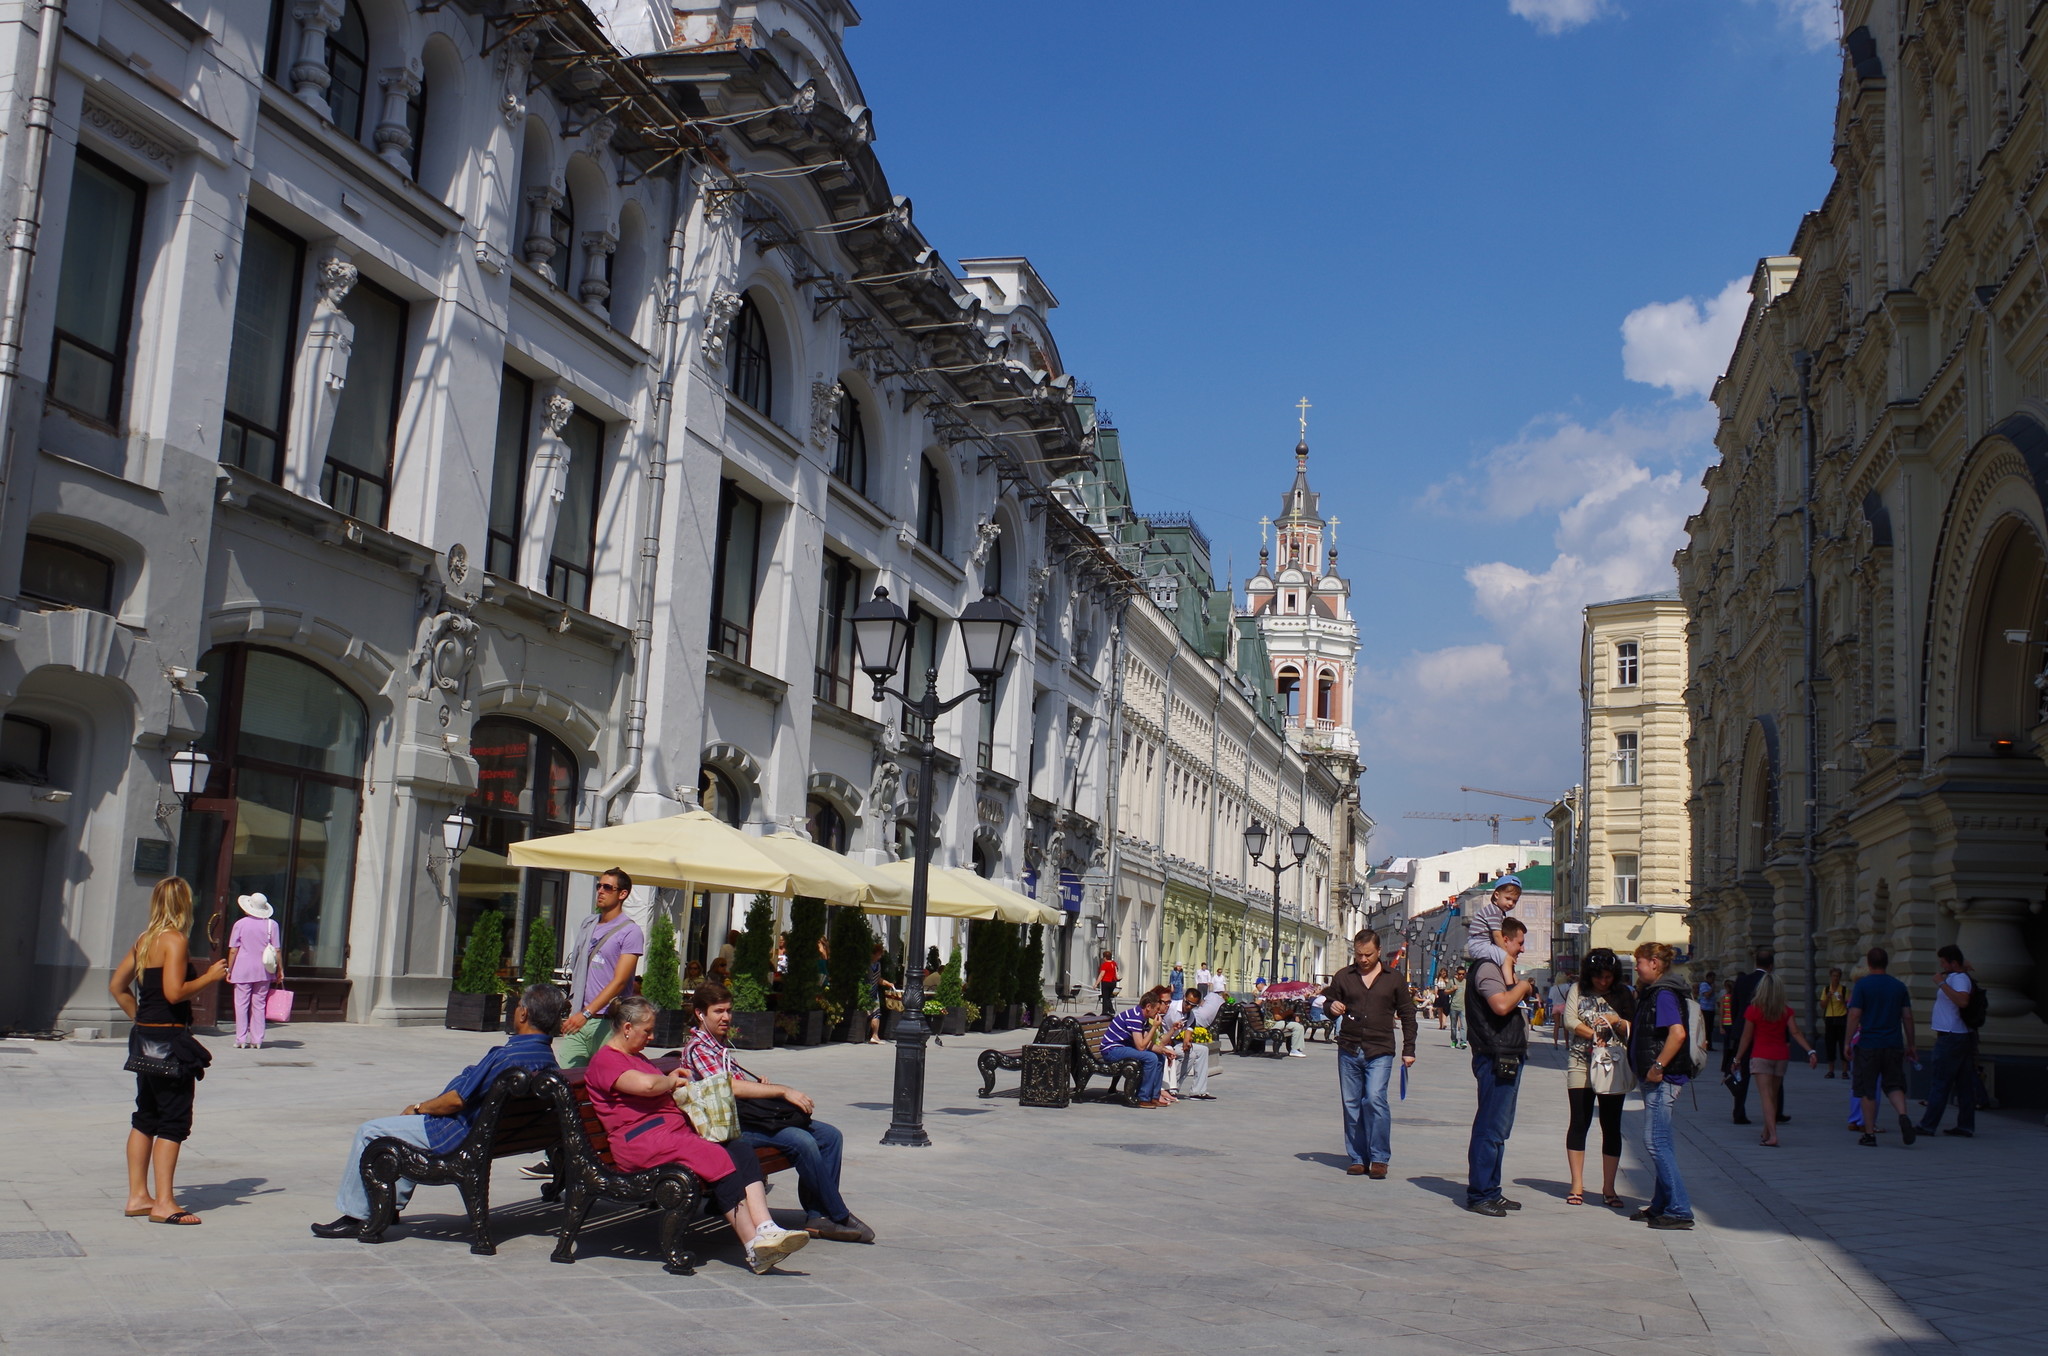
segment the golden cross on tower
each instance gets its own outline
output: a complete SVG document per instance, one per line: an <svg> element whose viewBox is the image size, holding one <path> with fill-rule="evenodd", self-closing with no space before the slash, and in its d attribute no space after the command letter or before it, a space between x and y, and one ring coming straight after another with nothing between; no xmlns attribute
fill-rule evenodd
<svg viewBox="0 0 2048 1356"><path fill-rule="evenodd" d="M1306 441L1306 428L1307 412L1312 406L1305 396L1297 404L1301 436L1302 441Z"/></svg>

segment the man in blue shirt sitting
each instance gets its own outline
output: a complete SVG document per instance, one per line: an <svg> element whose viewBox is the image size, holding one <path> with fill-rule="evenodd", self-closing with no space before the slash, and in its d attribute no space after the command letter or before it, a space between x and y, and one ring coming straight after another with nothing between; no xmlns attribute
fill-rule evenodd
<svg viewBox="0 0 2048 1356"><path fill-rule="evenodd" d="M545 1069L557 1067L551 1041L559 1034L568 1006L566 995L549 984L528 987L514 1013L516 1035L458 1074L438 1096L407 1106L400 1115L366 1121L359 1126L349 1151L335 1201L342 1215L330 1223L311 1225L311 1233L322 1238L358 1238L370 1209L360 1170L363 1153L370 1141L387 1136L442 1155L458 1148L471 1129L474 1108L502 1072L510 1068ZM396 1206L403 1211L415 1184L401 1179L396 1185Z"/></svg>
<svg viewBox="0 0 2048 1356"><path fill-rule="evenodd" d="M1157 1048L1163 1043L1157 1026L1167 1007L1168 991L1163 985L1145 992L1139 1005L1116 1014L1103 1032L1099 1055L1106 1064L1136 1059L1142 1068L1137 1095L1140 1108L1155 1109L1169 1104L1162 1094L1164 1061Z"/></svg>

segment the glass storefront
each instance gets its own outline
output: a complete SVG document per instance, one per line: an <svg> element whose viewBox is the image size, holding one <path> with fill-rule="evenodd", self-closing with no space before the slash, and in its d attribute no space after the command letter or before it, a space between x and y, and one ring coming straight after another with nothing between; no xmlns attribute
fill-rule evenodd
<svg viewBox="0 0 2048 1356"><path fill-rule="evenodd" d="M521 869L510 865L507 852L514 842L572 832L579 793L576 762L562 742L531 724L508 717L488 716L475 723L470 750L478 765L478 788L466 806L476 825L471 845L459 862L453 965L479 915L496 908L506 923L502 966L515 973L523 966L533 920L546 916L556 932L557 966L565 943L567 873Z"/></svg>

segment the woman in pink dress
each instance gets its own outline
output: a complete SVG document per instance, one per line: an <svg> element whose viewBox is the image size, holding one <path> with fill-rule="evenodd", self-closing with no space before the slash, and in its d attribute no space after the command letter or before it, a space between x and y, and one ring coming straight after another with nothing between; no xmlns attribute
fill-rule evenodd
<svg viewBox="0 0 2048 1356"><path fill-rule="evenodd" d="M273 917L274 909L263 893L240 895L236 900L244 915L231 929L228 944L229 979L233 986L236 1023L236 1048L261 1048L265 1036L266 1002L274 977L263 961L266 947L277 947L278 969L281 978L281 940Z"/></svg>
<svg viewBox="0 0 2048 1356"><path fill-rule="evenodd" d="M612 1156L620 1168L631 1173L674 1162L686 1166L709 1186L718 1206L745 1247L748 1264L757 1274L771 1270L777 1261L808 1244L808 1232L783 1230L775 1224L766 1204L764 1184L754 1150L738 1141L723 1145L702 1138L672 1098L676 1089L690 1080L687 1068L664 1074L641 1053L651 1039L657 1008L646 999L634 994L613 1002L614 1031L593 1057L584 1075L586 1092L609 1139Z"/></svg>

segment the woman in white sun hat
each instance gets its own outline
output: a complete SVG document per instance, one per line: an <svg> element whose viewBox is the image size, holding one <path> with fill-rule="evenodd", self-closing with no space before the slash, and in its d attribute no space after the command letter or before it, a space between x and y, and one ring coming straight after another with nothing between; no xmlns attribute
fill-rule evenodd
<svg viewBox="0 0 2048 1356"><path fill-rule="evenodd" d="M261 1048L265 1033L266 1003L272 984L281 977L281 941L271 904L263 893L240 895L237 902L244 915L233 925L228 942L229 978L233 985L236 1026L236 1048Z"/></svg>

